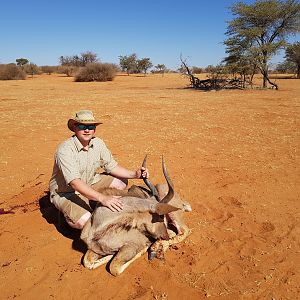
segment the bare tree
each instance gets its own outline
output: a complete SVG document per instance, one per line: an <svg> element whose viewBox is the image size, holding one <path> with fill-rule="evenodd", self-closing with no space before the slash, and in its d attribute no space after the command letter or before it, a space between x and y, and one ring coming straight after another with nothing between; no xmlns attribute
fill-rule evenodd
<svg viewBox="0 0 300 300"><path fill-rule="evenodd" d="M97 55L97 54L90 51L86 51L88 52L81 53L81 59L80 57L81 65L84 66L85 66L90 63L96 63L98 62Z"/></svg>
<svg viewBox="0 0 300 300"><path fill-rule="evenodd" d="M100 61L97 58L97 54L90 51L88 51L80 54L80 57L79 55L67 56L60 56L59 60L61 66L66 66L81 67L85 66L90 63L96 63Z"/></svg>

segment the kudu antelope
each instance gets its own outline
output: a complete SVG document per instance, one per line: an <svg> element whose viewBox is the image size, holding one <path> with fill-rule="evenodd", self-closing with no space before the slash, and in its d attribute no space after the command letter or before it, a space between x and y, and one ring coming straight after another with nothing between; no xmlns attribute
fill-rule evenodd
<svg viewBox="0 0 300 300"><path fill-rule="evenodd" d="M184 223L182 217L182 212L191 210L190 205L182 200L174 190L173 184L168 174L164 161L162 159L163 171L167 184L159 184L155 186L147 179L144 180L150 191L135 186L129 189L124 196L124 191L119 191L107 189L102 192L117 195L122 195L123 210L119 212L113 212L106 207L98 205L93 213L91 218L86 224L81 233L81 239L87 244L88 250L83 259L84 266L90 269L94 269L111 260L109 267L111 274L116 276L120 274L136 259L145 253L150 246L150 259L156 257L161 258L170 245L180 242L186 238L190 232L188 228ZM168 229L169 223L176 227L175 231ZM146 156L143 163L144 168L146 165Z"/></svg>

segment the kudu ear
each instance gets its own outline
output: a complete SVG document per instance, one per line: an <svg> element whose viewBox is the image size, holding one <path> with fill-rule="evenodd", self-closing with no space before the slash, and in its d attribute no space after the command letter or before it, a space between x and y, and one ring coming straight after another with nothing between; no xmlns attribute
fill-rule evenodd
<svg viewBox="0 0 300 300"><path fill-rule="evenodd" d="M176 207L169 204L162 203L158 203L155 207L155 213L157 213L159 215L164 215L174 211L176 211L180 209Z"/></svg>

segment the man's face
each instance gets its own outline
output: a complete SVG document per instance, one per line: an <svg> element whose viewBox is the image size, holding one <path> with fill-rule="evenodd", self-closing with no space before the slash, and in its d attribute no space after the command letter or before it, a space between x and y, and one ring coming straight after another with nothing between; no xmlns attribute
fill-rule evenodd
<svg viewBox="0 0 300 300"><path fill-rule="evenodd" d="M75 124L74 126L74 130L75 134L80 141L83 145L87 145L94 135L96 130L96 126L92 124L88 125L82 124Z"/></svg>

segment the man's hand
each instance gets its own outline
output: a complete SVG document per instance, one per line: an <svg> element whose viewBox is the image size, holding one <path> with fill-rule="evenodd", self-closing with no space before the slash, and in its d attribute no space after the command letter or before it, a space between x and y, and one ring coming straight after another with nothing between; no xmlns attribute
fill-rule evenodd
<svg viewBox="0 0 300 300"><path fill-rule="evenodd" d="M111 196L101 195L99 202L104 206L108 207L111 211L115 212L120 211L123 209L123 204L121 198L121 196Z"/></svg>
<svg viewBox="0 0 300 300"><path fill-rule="evenodd" d="M143 167L139 168L141 169L136 170L136 178L139 179L145 178L149 178L149 170L147 168Z"/></svg>

